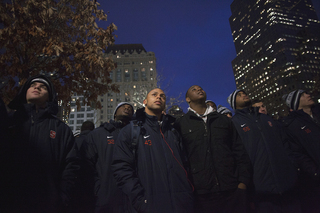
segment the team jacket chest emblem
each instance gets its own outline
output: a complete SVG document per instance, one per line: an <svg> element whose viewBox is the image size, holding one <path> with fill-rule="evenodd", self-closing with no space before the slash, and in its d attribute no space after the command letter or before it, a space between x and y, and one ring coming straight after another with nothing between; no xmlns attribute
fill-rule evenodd
<svg viewBox="0 0 320 213"><path fill-rule="evenodd" d="M250 131L250 127L245 125L247 124L245 123L243 124L240 125L240 126L244 132L246 132Z"/></svg>
<svg viewBox="0 0 320 213"><path fill-rule="evenodd" d="M309 128L308 129L306 125L302 126L301 125L301 130L305 131L307 134L311 133L311 130Z"/></svg>
<svg viewBox="0 0 320 213"><path fill-rule="evenodd" d="M114 145L114 141L113 136L108 136L106 137L107 139L107 144L110 145Z"/></svg>
<svg viewBox="0 0 320 213"><path fill-rule="evenodd" d="M52 130L50 130L50 138L55 139L56 137L56 132Z"/></svg>

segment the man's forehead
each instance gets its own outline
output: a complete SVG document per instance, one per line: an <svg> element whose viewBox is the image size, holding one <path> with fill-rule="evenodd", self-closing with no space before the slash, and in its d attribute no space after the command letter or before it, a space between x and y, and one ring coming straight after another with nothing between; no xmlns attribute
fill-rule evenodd
<svg viewBox="0 0 320 213"><path fill-rule="evenodd" d="M46 85L42 82L38 81L35 81L30 84L33 84L38 83L39 84Z"/></svg>
<svg viewBox="0 0 320 213"><path fill-rule="evenodd" d="M119 107L124 107L128 106L132 107L128 104L124 104Z"/></svg>
<svg viewBox="0 0 320 213"><path fill-rule="evenodd" d="M152 90L147 94L153 93L157 93L164 94L163 90L159 89L160 88L156 88Z"/></svg>
<svg viewBox="0 0 320 213"><path fill-rule="evenodd" d="M196 88L196 87L201 88L201 87L197 85L194 85L190 87L189 90Z"/></svg>
<svg viewBox="0 0 320 213"><path fill-rule="evenodd" d="M247 94L247 93L241 90L241 91L238 92L238 94Z"/></svg>
<svg viewBox="0 0 320 213"><path fill-rule="evenodd" d="M34 84L39 84L41 86L46 86L46 84L42 82L36 81L35 81L31 83L30 86Z"/></svg>
<svg viewBox="0 0 320 213"><path fill-rule="evenodd" d="M263 105L263 102L256 102L258 103L254 103L253 105Z"/></svg>

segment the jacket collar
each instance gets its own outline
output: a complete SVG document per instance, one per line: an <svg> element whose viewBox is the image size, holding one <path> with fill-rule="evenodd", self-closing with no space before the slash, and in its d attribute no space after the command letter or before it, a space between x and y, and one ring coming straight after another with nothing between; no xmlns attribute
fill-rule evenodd
<svg viewBox="0 0 320 213"><path fill-rule="evenodd" d="M136 111L135 118L136 120L144 122L151 126L155 126L159 125L158 118L155 116L153 116L146 114L144 108L141 108ZM165 116L163 113L162 117L161 124L162 129L166 129L170 127L174 123L176 119L172 116L167 114Z"/></svg>

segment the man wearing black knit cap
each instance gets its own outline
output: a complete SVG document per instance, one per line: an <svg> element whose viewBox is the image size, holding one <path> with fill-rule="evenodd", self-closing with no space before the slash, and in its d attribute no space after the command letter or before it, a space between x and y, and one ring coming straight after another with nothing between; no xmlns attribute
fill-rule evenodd
<svg viewBox="0 0 320 213"><path fill-rule="evenodd" d="M67 211L77 173L79 169L78 161L74 147L74 138L71 129L56 117L58 110L58 104L55 91L52 83L45 75L38 75L29 78L23 86L18 94L8 106L12 109L17 110L9 117L9 130L11 157L9 161L12 165L12 169L8 172L11 179L8 184L12 186L12 190L8 195L10 200L7 204L6 208L7 212L56 212Z"/></svg>
<svg viewBox="0 0 320 213"><path fill-rule="evenodd" d="M125 195L116 185L111 168L111 164L114 150L115 142L118 137L120 130L129 123L133 115L134 109L131 103L126 102L119 103L114 112L114 119L104 123L98 128L89 133L86 139L87 147L85 151L85 155L88 162L89 169L89 173L93 179L89 182L93 183L92 189L95 193L95 213L101 212L116 213L124 212L125 206Z"/></svg>
<svg viewBox="0 0 320 213"><path fill-rule="evenodd" d="M300 213L300 208L298 200L295 196L295 189L297 181L297 172L289 156L290 152L288 146L287 139L281 126L268 115L260 113L258 107L251 107L251 100L244 90L236 90L229 95L227 101L235 112L232 120L250 157L251 162L253 166L253 185L247 188L252 192L253 199L256 209L259 213L263 212L267 213L271 212L280 213Z"/></svg>
<svg viewBox="0 0 320 213"><path fill-rule="evenodd" d="M310 95L305 90L295 90L288 94L283 96L283 98L287 106L292 110L288 117L284 118L284 123L287 131L286 131L291 140L290 146L294 154L294 158L299 169L299 185L302 210L305 212L320 212L320 152L320 108L319 104L315 104Z"/></svg>

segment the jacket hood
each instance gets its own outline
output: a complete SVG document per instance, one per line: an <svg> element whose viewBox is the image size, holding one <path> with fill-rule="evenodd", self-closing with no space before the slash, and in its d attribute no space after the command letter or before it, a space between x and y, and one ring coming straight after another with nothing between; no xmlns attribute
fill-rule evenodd
<svg viewBox="0 0 320 213"><path fill-rule="evenodd" d="M144 121L149 117L149 119L153 119L150 117L154 117L155 120L157 120L155 116L150 116L145 113L145 108L139 108L141 109L137 109L133 120ZM163 127L164 129L169 127L171 125L176 121L176 118L168 114L163 114L162 119Z"/></svg>
<svg viewBox="0 0 320 213"><path fill-rule="evenodd" d="M30 86L32 81L37 78L44 79L49 85L48 84L49 99L47 103L47 108L50 108L50 114L52 114L56 115L58 111L58 103L55 89L50 79L47 77L43 75L37 75L30 77L26 82L20 89L18 93L14 99L10 102L8 106L9 108L17 110L23 107L23 105L27 103L26 97L26 93Z"/></svg>

